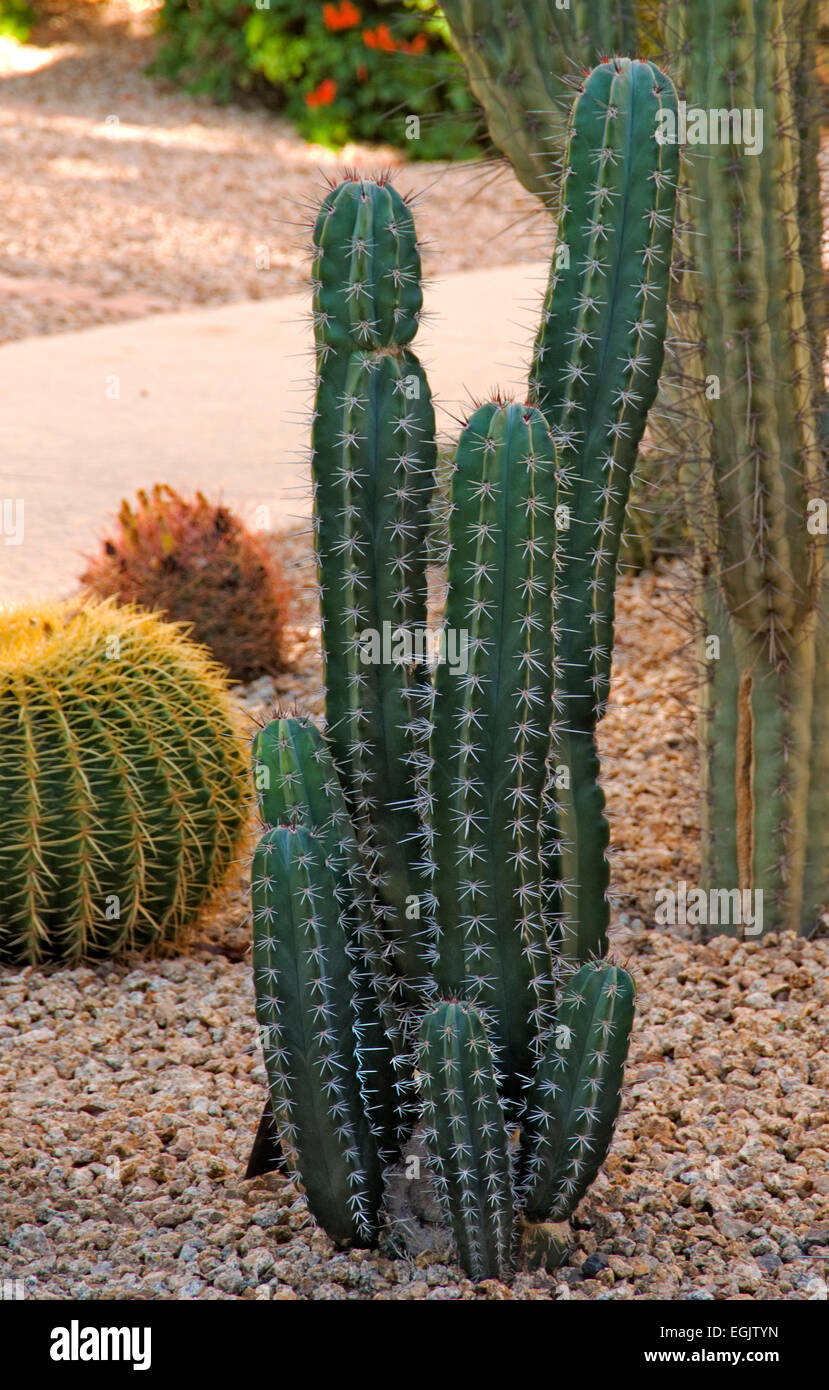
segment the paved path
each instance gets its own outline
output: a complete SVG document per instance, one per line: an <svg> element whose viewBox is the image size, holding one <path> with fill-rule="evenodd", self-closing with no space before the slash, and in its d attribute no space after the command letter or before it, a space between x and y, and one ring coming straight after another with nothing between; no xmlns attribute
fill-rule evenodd
<svg viewBox="0 0 829 1390"><path fill-rule="evenodd" d="M308 296L299 296L163 315L69 334L23 340L0 347L0 600L71 592L87 551L122 498L157 481L217 492L253 522L259 507L274 530L309 512L307 453L311 333L307 317ZM440 429L454 436L464 403L497 387L521 393L545 275L544 265L525 264L452 275L426 288L431 320L421 331L418 347L441 407ZM23 503L23 540L14 544L20 498Z"/></svg>

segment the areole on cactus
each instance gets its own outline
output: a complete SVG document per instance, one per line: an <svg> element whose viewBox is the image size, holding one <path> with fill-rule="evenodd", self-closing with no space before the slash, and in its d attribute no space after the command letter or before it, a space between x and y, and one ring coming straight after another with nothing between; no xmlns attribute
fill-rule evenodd
<svg viewBox="0 0 829 1390"><path fill-rule="evenodd" d="M426 378L410 346L420 315L419 257L410 208L387 183L350 177L325 198L314 232L317 377L312 466L326 685L326 735L301 719L277 719L257 735L253 759L265 832L253 861L254 953L257 1004L276 1128L316 1217L340 1244L374 1242L382 1219L382 1175L419 1119L425 1128L437 1187L462 1262L473 1278L508 1277L520 1257L518 1229L567 1216L595 1175L611 1141L633 1013L633 982L607 958L604 851L607 839L593 734L606 697L616 556L629 474L662 359L674 190L669 157L655 139L654 110L673 96L669 81L649 64L618 58L587 76L571 122L566 231L572 264L590 268L552 281L527 405L494 399L474 409L457 443L451 487L445 623L463 635L464 662L430 669L409 655L384 665L365 659L365 630L415 628L426 623L426 543L435 458L434 417ZM582 603L559 577L581 557L589 577ZM584 439L566 404L589 373ZM569 877L573 865L597 865L589 896ZM570 721L574 682L591 691L587 710ZM558 353L564 402L547 373ZM561 800L561 760L568 757L569 789ZM557 522L565 497L571 526L562 534ZM586 677L564 668L576 659L590 668ZM584 741L570 758L572 727ZM597 467L580 469L593 448Z"/></svg>

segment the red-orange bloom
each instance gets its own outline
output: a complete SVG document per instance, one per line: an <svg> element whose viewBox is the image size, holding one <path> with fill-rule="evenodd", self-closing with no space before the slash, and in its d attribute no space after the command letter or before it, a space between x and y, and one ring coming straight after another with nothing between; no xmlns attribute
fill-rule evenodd
<svg viewBox="0 0 829 1390"><path fill-rule="evenodd" d="M340 4L327 3L323 4L323 18L325 26L330 31L335 32L355 27L361 20L361 11L349 0L341 0Z"/></svg>
<svg viewBox="0 0 829 1390"><path fill-rule="evenodd" d="M337 93L337 84L332 78L326 78L321 81L316 89L306 95L305 101L307 106L312 109L329 105L334 101Z"/></svg>
<svg viewBox="0 0 829 1390"><path fill-rule="evenodd" d="M400 45L403 51L414 54L422 53L426 49L428 42L428 37L424 32L420 32L408 43L404 42Z"/></svg>
<svg viewBox="0 0 829 1390"><path fill-rule="evenodd" d="M387 25L381 24L374 30L363 30L363 40L367 47L391 52L396 50L396 45L392 35Z"/></svg>

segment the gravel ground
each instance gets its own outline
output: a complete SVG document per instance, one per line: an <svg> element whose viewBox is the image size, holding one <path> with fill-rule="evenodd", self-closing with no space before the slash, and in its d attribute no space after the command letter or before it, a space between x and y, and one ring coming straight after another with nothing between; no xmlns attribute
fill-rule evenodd
<svg viewBox="0 0 829 1390"><path fill-rule="evenodd" d="M664 692L686 688L691 671L678 619L681 572L668 570L621 583L614 700L602 733L614 806L614 879L624 910L614 917L613 950L636 975L639 1003L620 1125L605 1169L580 1207L569 1263L555 1275L520 1276L511 1289L491 1281L474 1288L451 1263L436 1264L434 1255L392 1260L375 1253L336 1254L326 1236L312 1227L291 1183L275 1174L246 1184L241 1177L262 1106L265 1080L254 1027L244 866L186 951L174 958L71 969L9 970L0 977L0 1086L7 1101L0 1119L0 1277L23 1280L28 1297L134 1298L362 1299L823 1298L829 1281L828 942L773 937L746 944L722 937L704 946L647 925L654 887L696 873L693 746L687 711ZM262 718L273 700L313 709L318 675L314 599L304 596L294 611L294 666L274 685L264 680L237 692L250 713ZM303 560L307 540L283 536L276 542L289 564Z"/></svg>
<svg viewBox="0 0 829 1390"><path fill-rule="evenodd" d="M143 74L156 46L152 26L157 5L147 0L105 0L94 7L71 0L43 0L36 8L44 17L26 46L0 40L0 185L5 233L0 251L0 290L5 302L0 341L79 328L173 309L291 293L300 287L306 262L304 226L324 176L336 176L345 164L370 171L391 166L402 191L429 190L417 214L423 240L440 246L439 266L427 250L424 267L429 275L539 258L550 230L544 215L507 169L495 173L480 164L406 164L399 150L351 146L339 154L304 143L288 124L262 110L215 106Z"/></svg>
<svg viewBox="0 0 829 1390"><path fill-rule="evenodd" d="M325 1235L310 1228L290 1182L275 1175L247 1184L239 1180L262 1105L264 1074L255 1043L249 963L195 953L169 961L56 971L14 970L3 976L0 1080L9 1102L0 1129L0 1172L5 1197L0 1222L0 1277L23 1280L29 1297L326 1299L509 1298L825 1298L829 1266L829 1115L826 1111L828 944L770 937L760 944L721 939L704 947L651 931L620 928L615 932L615 949L630 959L641 993L623 1114L606 1168L581 1206L569 1265L555 1275L520 1276L512 1290L491 1281L475 1288L450 1264L434 1265L434 1255L394 1261L364 1251L336 1255Z"/></svg>
<svg viewBox="0 0 829 1390"><path fill-rule="evenodd" d="M72 969L8 970L0 976L0 1278L22 1279L28 1297L321 1299L824 1298L829 1280L829 1115L827 1111L829 942L770 937L745 944L721 937L705 946L651 926L655 889L698 876L697 773L690 691L693 672L682 624L683 571L670 567L620 584L612 702L601 735L605 785L613 812L614 950L637 977L639 1003L622 1116L609 1160L578 1212L569 1263L555 1275L520 1276L511 1290L492 1281L473 1288L454 1265L335 1251L311 1225L291 1183L276 1175L247 1184L240 1180L264 1099L264 1075L255 1035L244 864L184 951L170 958ZM261 112L215 107L152 82L141 73L153 50L146 0L106 0L93 11L66 0L52 0L30 46L0 45L0 180L7 228L0 263L6 338L62 331L166 309L293 291L304 265L296 225L323 172L334 172L342 160L302 144L286 125ZM419 165L400 172L402 186L431 187L421 213L427 235L439 230L441 272L538 256L544 222L509 174L487 190L480 170ZM253 717L266 716L273 701L319 714L319 631L313 595L300 591L292 616L290 670L236 693ZM272 542L300 577L308 560L308 538L285 534ZM355 148L345 158L368 169L400 156ZM271 269L256 271L257 248L269 246Z"/></svg>

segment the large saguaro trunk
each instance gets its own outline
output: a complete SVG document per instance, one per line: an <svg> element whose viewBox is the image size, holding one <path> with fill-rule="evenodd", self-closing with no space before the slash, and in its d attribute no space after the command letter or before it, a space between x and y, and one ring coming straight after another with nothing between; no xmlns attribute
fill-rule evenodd
<svg viewBox="0 0 829 1390"><path fill-rule="evenodd" d="M683 290L686 390L683 472L689 523L696 547L698 643L701 673L700 725L703 772L703 887L763 891L763 931L790 927L809 935L829 897L829 779L827 775L827 614L826 545L809 504L825 495L825 471L819 431L826 316L815 223L819 215L815 141L804 139L817 37L812 0L667 0L665 30L688 111Z"/></svg>

